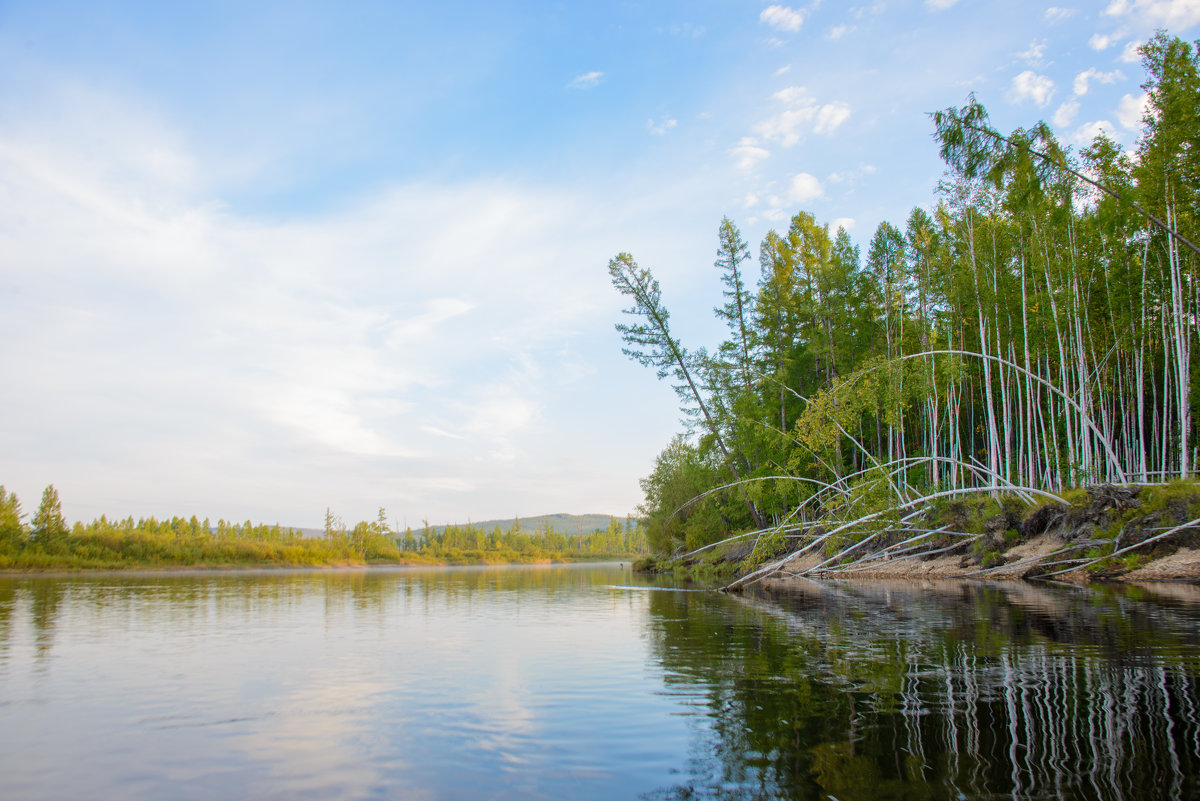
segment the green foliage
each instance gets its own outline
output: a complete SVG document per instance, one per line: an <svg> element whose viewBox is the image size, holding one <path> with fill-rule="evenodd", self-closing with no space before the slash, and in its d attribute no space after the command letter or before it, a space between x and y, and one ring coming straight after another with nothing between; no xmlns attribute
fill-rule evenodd
<svg viewBox="0 0 1200 801"><path fill-rule="evenodd" d="M63 516L59 494L52 484L45 488L38 508L31 522L31 537L46 549L55 549L61 546L68 530Z"/></svg>
<svg viewBox="0 0 1200 801"><path fill-rule="evenodd" d="M1121 567L1126 571L1134 571L1145 565L1150 560L1146 554L1130 553L1120 559Z"/></svg>
<svg viewBox="0 0 1200 801"><path fill-rule="evenodd" d="M141 567L286 565L295 566L358 565L372 563L405 564L469 564L620 558L646 552L644 531L637 520L611 518L606 529L585 534L565 534L547 524L541 532L523 532L518 521L507 531L451 526L437 531L427 528L419 538L410 530L401 535L389 528L383 508L373 522L361 521L349 529L328 509L324 534L315 537L277 525L200 521L195 517L164 520L149 518L110 521L104 515L88 524L77 523L69 530L63 520L57 491L48 487L27 537L17 499L0 487L0 569L35 570Z"/></svg>
<svg viewBox="0 0 1200 801"><path fill-rule="evenodd" d="M732 492L719 490L703 498L699 497L728 481L728 473L724 473L711 454L678 435L657 457L653 471L640 482L646 499L639 511L645 520L647 541L651 549L658 553L670 553L681 548L692 550L720 539L733 523L746 524L745 512L738 497Z"/></svg>
<svg viewBox="0 0 1200 801"><path fill-rule="evenodd" d="M1141 494L1140 512L1145 515L1156 514L1160 516L1164 524L1177 525L1200 517L1200 482L1194 479L1176 480L1145 488Z"/></svg>
<svg viewBox="0 0 1200 801"><path fill-rule="evenodd" d="M976 541L972 546L972 550L981 567L985 569L1000 565L1003 561L1003 557L997 549L992 545L988 544L985 540L981 539Z"/></svg>
<svg viewBox="0 0 1200 801"><path fill-rule="evenodd" d="M932 115L941 155L953 172L941 184L937 208L912 210L902 228L882 222L866 246L865 265L847 231L832 232L805 210L793 214L786 231L767 231L758 249L759 281L751 288L744 276L750 253L732 220L721 220L717 253L724 302L714 309L729 334L710 357L699 348L688 355L669 333L656 282L625 253L609 263L615 287L634 302L638 324L620 326L631 355L683 385L690 365L703 380L688 386L688 405L704 410L709 432L685 448L673 442L644 483L651 548L663 554L790 520L848 521L940 490L984 490L998 500L957 502L962 531L979 532L997 515L1014 520L1013 497L1001 498L1013 486L1062 493L1074 503L1073 487L1190 476L1200 430L1200 295L1200 227L1200 45L1159 33L1142 47L1148 105L1137 149L1129 153L1102 135L1078 154L1061 145L1043 122L1001 134L976 99ZM826 542L830 554L879 529L889 514ZM751 501L750 515L733 513L730 483ZM1152 501L1170 505L1171 519L1200 510L1192 501ZM989 534L1013 543L1021 536L1010 521Z"/></svg>
<svg viewBox="0 0 1200 801"><path fill-rule="evenodd" d="M756 540L753 548L738 567L741 572L746 572L765 562L769 559L776 556L783 550L787 543L783 529L775 529L761 535Z"/></svg>
<svg viewBox="0 0 1200 801"><path fill-rule="evenodd" d="M23 545L27 537L27 531L22 521L23 514L20 503L16 495L8 492L0 484L0 552L16 550Z"/></svg>

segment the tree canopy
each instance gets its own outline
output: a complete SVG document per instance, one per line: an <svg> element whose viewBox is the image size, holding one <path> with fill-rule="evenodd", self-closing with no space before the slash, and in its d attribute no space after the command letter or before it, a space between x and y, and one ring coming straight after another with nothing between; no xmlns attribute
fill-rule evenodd
<svg viewBox="0 0 1200 801"><path fill-rule="evenodd" d="M709 353L698 348L686 362L682 344L667 333L659 285L640 267L649 301L635 307L645 320L662 319L661 330L620 327L628 342L656 350L630 354L678 380L685 365L706 380L689 382L691 403L706 411L707 436L672 440L643 486L651 543L663 551L695 546L762 524L736 513L729 496L736 486L775 525L820 518L833 510L869 507L873 493L898 503L915 495L974 489L1028 493L1106 482L1152 482L1193 475L1197 458L1197 378L1195 345L1200 317L1200 230L1200 47L1160 32L1142 48L1148 103L1141 135L1131 153L1103 134L1078 152L1060 144L1045 122L1001 134L976 98L930 115L947 170L932 208L914 208L902 227L884 221L867 241L865 258L846 230L832 231L806 211L797 211L785 232L769 231L759 245L757 285L744 272L751 253L728 217L717 228L717 262L724 300L715 310L729 336ZM614 285L627 295L636 273L613 273ZM615 260L627 272L636 262L624 253Z"/></svg>

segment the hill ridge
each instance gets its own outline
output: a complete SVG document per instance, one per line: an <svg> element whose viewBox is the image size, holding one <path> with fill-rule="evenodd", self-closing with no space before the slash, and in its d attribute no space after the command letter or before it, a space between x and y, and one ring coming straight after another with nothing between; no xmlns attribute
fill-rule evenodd
<svg viewBox="0 0 1200 801"><path fill-rule="evenodd" d="M585 534L606 529L613 518L624 525L625 516L595 513L588 514L552 513L546 514L477 521L470 520L445 523L428 526L431 530L439 532L453 526L471 526L475 528L490 531L496 527L507 530L519 522L521 531L534 532L544 529L547 523L556 531L572 534ZM424 526L412 527L414 532L423 530Z"/></svg>

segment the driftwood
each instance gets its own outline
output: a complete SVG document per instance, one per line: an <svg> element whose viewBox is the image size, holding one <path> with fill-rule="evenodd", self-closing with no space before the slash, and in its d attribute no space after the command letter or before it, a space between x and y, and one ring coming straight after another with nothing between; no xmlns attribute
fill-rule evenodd
<svg viewBox="0 0 1200 801"><path fill-rule="evenodd" d="M1027 504L1035 496L1050 497L1056 502L1035 507L1023 515L1005 509L985 522L983 534L954 531L951 524L929 529L913 524L914 518L934 516L932 502L942 498L996 491L995 487L955 489L924 495L849 520L825 519L813 524L800 539L807 540L801 547L754 570L727 585L723 590L736 590L775 575L794 577L832 576L882 570L906 560L926 560L983 542L987 549L975 558L991 553L999 556L1013 528L1024 542L1044 535L1061 543L1044 552L997 564L964 565L963 577L1002 575L1030 578L1047 578L1080 571L1168 540L1181 532L1193 536L1200 531L1200 518L1172 526L1151 525L1161 516L1158 511L1122 525L1115 537L1095 538L1096 532L1122 519L1120 515L1140 506L1136 486L1100 485L1088 488L1086 502L1070 506L1063 498L1029 487L1011 495ZM790 568L803 556L815 553L823 555L819 562L798 568ZM1079 550L1101 548L1109 551L1100 555L1078 555ZM902 512L908 513L890 526L883 521ZM838 534L845 538L834 554L828 547L839 540ZM752 532L761 537L770 531ZM946 544L948 536L958 541Z"/></svg>

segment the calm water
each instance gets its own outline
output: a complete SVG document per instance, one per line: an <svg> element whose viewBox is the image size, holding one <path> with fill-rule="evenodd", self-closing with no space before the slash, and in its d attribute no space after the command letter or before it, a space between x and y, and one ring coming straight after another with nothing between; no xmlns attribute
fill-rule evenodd
<svg viewBox="0 0 1200 801"><path fill-rule="evenodd" d="M635 587L626 567L592 566L239 573L174 576L0 577L0 798L6 799L526 799L777 799L1200 798L1200 590L1181 586L1120 591L1015 585L827 583L774 599Z"/></svg>

